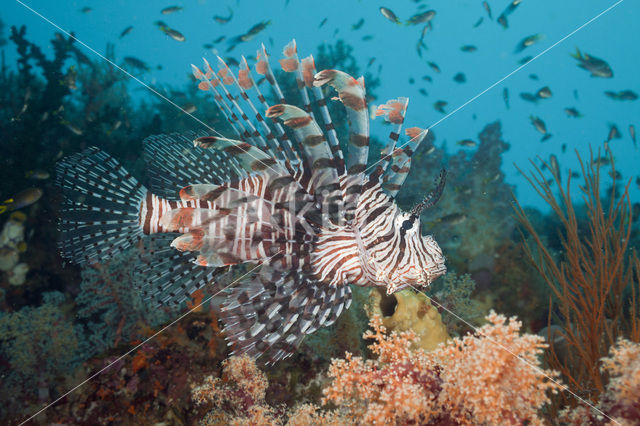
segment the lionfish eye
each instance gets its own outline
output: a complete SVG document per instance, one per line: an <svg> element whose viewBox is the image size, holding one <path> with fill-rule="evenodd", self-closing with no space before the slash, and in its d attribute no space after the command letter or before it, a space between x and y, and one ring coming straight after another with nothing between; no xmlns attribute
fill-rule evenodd
<svg viewBox="0 0 640 426"><path fill-rule="evenodd" d="M413 220L409 219L406 220L402 222L401 228L406 231L412 228L413 226Z"/></svg>

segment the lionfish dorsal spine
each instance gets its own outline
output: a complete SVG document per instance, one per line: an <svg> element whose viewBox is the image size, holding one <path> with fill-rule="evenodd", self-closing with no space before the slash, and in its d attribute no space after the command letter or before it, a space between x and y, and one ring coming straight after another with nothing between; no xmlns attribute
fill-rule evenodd
<svg viewBox="0 0 640 426"><path fill-rule="evenodd" d="M216 104L223 113L227 121L233 128L239 139L246 140L250 138L251 134L247 131L225 99L216 88L223 85L211 68L207 69L205 74L196 67L196 66L192 64L194 74L200 81L198 88L205 91L211 91Z"/></svg>
<svg viewBox="0 0 640 426"><path fill-rule="evenodd" d="M398 148L394 149L391 155L391 164L382 177L382 188L390 197L395 197L405 180L410 170L411 158L413 154L428 133L428 129L422 129L414 127L405 130L406 135L410 137L410 140Z"/></svg>
<svg viewBox="0 0 640 426"><path fill-rule="evenodd" d="M221 70L225 70L226 75L231 77L234 86L242 98L248 105L259 124L266 138L266 144L261 134L254 127L253 134L256 135L260 143L260 147L271 152L284 167L286 160L282 143L277 143L276 136L265 122L264 118L255 106L251 99L244 89L252 87L252 80L248 72L245 74L241 85L240 80L240 71L237 79L222 58L218 57L219 66ZM244 118L247 116L240 110L244 119L253 127L250 121Z"/></svg>
<svg viewBox="0 0 640 426"><path fill-rule="evenodd" d="M286 103L283 93L276 79L272 69L270 65L269 59L270 58L263 43L260 48L262 49L257 52L255 68L257 73L263 76L275 92L279 102L283 104Z"/></svg>
<svg viewBox="0 0 640 426"><path fill-rule="evenodd" d="M284 151L285 156L293 168L294 172L300 172L302 165L302 160L292 144L287 134L280 123L275 118L271 118L271 122L276 130L278 145L277 149ZM246 91L248 89L253 89L265 112L270 107L253 78L252 74L245 57L242 56L238 73L238 82L240 87L245 90L243 99L248 98ZM266 123L258 118L264 126Z"/></svg>
<svg viewBox="0 0 640 426"><path fill-rule="evenodd" d="M321 87L317 87L313 83L316 72L314 57L310 55L302 60L301 65L305 86L313 91L314 97L321 114L325 127L325 132L328 137L328 141L332 151L336 157L338 172L339 176L345 173L345 167L344 156L340 146L337 134Z"/></svg>
<svg viewBox="0 0 640 426"><path fill-rule="evenodd" d="M230 125L236 135L240 140L243 136L243 131L237 124L237 119L232 113L224 101L215 88L218 83L217 80L213 81L204 74L198 67L193 64L191 64L193 76L199 81L198 88L204 91L210 91L217 107L225 119Z"/></svg>
<svg viewBox="0 0 640 426"><path fill-rule="evenodd" d="M284 58L280 60L281 69L285 72L292 72L295 74L296 84L300 94L304 108L303 108L311 117L315 122L315 118L312 110L310 98L304 81L300 62L298 56L296 43L294 39L287 44L283 50Z"/></svg>
<svg viewBox="0 0 640 426"><path fill-rule="evenodd" d="M220 58L218 58L221 66L217 72L218 80L220 83L218 86L229 103L241 121L243 127L247 129L245 136L246 139L254 143L259 149L266 149L266 142L262 136L255 127L236 100L234 96L231 95L226 86L233 84L235 78L232 72ZM207 60L203 58L205 69L215 74L212 68L209 64Z"/></svg>
<svg viewBox="0 0 640 426"><path fill-rule="evenodd" d="M392 158L391 155L394 150L399 139L407 109L409 99L405 97L398 97L400 98L389 100L385 104L377 106L375 113L375 117L382 116L389 123L392 125L392 130L390 131L388 143L381 152L380 163L383 171L386 170Z"/></svg>

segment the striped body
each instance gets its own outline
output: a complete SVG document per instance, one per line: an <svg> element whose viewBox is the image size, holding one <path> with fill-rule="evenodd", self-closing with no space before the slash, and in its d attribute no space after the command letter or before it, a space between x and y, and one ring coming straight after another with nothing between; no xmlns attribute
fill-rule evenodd
<svg viewBox="0 0 640 426"><path fill-rule="evenodd" d="M372 172L368 174L369 120L364 81L337 70L316 71L312 56L299 60L294 41L284 48L283 71L294 74L304 108L287 104L273 72L264 45L258 53L255 71L266 78L280 103L270 106L256 85L244 57L237 75L220 59L217 73L205 60L204 71L191 65L200 90L210 93L239 139L203 134L152 136L144 142L150 185L147 191L112 158L93 147L58 164L58 181L66 197L60 223L62 255L79 263L95 262L142 239L146 257L137 272L142 294L158 303L179 306L192 292L210 282L227 296L220 312L225 334L235 350L257 357L267 352L271 363L293 354L305 335L334 322L351 303L350 285L385 287L388 294L410 286L426 286L445 272L444 257L433 237L420 235L420 211L434 205L444 189L445 173L441 172L436 188L409 212L402 212L393 201L409 171L411 156L428 132L417 128L406 129L409 141L398 147L408 99L396 98L377 108L376 113L393 125L388 142ZM342 149L328 109L323 88L327 86L335 89L348 114L347 154ZM216 279L218 273L245 261L260 266L229 288ZM240 102L249 107L257 125L243 112Z"/></svg>

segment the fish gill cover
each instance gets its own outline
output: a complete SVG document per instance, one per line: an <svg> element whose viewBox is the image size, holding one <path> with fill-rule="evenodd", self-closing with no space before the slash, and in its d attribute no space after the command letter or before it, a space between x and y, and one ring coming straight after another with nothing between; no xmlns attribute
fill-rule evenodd
<svg viewBox="0 0 640 426"><path fill-rule="evenodd" d="M487 424L528 422L636 421L637 367L639 264L636 255L639 181L636 169L637 90L632 60L638 46L624 34L639 13L622 1L605 4L476 1L470 7L414 1L366 5L357 1L315 4L285 0L267 3L79 5L55 8L38 2L9 2L0 26L2 135L0 269L0 352L2 420L18 423L30 417L39 423L258 422L294 424L356 422ZM375 332L374 345L361 338L368 322ZM520 323L489 312L519 315ZM507 395L529 395L520 402Z"/></svg>

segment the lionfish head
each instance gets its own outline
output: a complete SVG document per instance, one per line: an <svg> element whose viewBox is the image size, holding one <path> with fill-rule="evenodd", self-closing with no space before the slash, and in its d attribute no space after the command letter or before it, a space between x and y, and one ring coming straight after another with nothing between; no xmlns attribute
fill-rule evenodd
<svg viewBox="0 0 640 426"><path fill-rule="evenodd" d="M409 287L416 288L427 287L436 279L446 273L445 258L439 245L431 235L422 235L419 217L411 213L401 213L396 218L394 224L397 232L404 240L404 258L402 262L395 270L386 286L387 294L391 294L395 292Z"/></svg>

